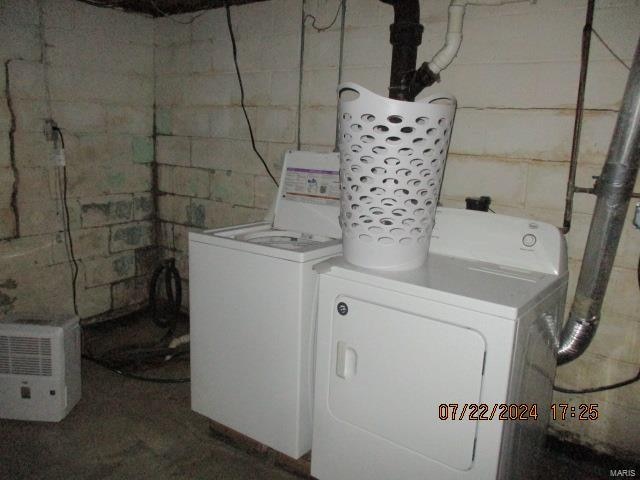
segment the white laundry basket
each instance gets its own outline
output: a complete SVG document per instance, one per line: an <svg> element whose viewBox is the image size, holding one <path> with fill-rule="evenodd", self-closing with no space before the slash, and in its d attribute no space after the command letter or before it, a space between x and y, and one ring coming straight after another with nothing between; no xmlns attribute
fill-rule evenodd
<svg viewBox="0 0 640 480"><path fill-rule="evenodd" d="M456 98L445 94L433 95L415 102L400 101L382 97L356 84L346 83L339 86L339 140L341 180L341 202L340 221L343 233L343 251L345 259L351 263L362 267L390 270L405 270L419 267L426 260L449 144L456 106Z"/></svg>

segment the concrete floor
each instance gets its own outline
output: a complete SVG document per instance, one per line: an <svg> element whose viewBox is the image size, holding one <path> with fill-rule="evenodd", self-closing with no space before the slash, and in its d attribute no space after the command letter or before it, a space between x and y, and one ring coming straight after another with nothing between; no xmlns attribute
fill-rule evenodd
<svg viewBox="0 0 640 480"><path fill-rule="evenodd" d="M87 361L83 361L83 398L63 422L52 424L0 420L0 479L130 479L151 478L155 480L172 479L229 479L292 480L298 478L270 464L268 458L248 454L210 435L207 420L189 409L189 384L154 384L121 377ZM538 479L580 479L584 480L609 478L609 468L635 468L630 463L595 455L589 451L551 440ZM98 338L103 349L115 344L159 337L158 330L149 326L149 321L145 319L125 325L93 328L85 340L85 345L95 345ZM162 375L188 376L188 362L182 361L163 371Z"/></svg>

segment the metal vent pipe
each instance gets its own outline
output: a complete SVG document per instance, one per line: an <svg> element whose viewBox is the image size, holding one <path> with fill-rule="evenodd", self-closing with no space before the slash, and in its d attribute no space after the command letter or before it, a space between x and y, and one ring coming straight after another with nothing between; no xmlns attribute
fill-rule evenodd
<svg viewBox="0 0 640 480"><path fill-rule="evenodd" d="M633 189L637 176L640 159L640 40L637 46L605 164L595 186L596 202L575 295L569 318L562 331L558 353L558 364L564 364L577 358L587 349L598 327L603 302Z"/></svg>

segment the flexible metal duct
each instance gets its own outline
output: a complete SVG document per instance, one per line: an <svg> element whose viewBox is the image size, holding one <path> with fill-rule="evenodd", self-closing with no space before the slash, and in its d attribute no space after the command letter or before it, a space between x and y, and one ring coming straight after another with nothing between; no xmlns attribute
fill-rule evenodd
<svg viewBox="0 0 640 480"><path fill-rule="evenodd" d="M578 358L589 345L597 329L601 313L602 305L638 171L640 159L640 42L639 40L629 75L621 107L604 167L595 187L597 200L593 215L575 295L569 318L562 331L558 353L558 364L564 364Z"/></svg>

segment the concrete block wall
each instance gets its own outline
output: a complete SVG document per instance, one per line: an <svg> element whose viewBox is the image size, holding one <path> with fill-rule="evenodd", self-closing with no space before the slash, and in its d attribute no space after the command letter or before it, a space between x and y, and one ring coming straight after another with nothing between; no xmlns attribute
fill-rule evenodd
<svg viewBox="0 0 640 480"><path fill-rule="evenodd" d="M68 200L73 242L79 265L78 302L80 316L85 319L108 313L115 314L137 308L146 297L145 279L151 264L149 252L154 246L152 227L151 164L153 160L153 21L147 18L94 7L71 0L0 0L0 216L0 315L25 312L50 313L72 312L71 275L63 233L59 186L60 170L53 167L50 158L53 146L44 137L44 120L52 117L63 131L68 174Z"/></svg>
<svg viewBox="0 0 640 480"><path fill-rule="evenodd" d="M224 8L207 12L190 25L183 25L166 18L156 20L155 43L157 153L159 198L160 242L167 256L174 256L181 274L188 279L187 232L189 228L209 228L263 220L277 190L252 149L249 134L240 104L240 91L235 71ZM300 2L276 0L232 8L232 16L246 98L247 111L253 127L257 148L278 179L280 173L282 153L296 145L298 68L299 62ZM191 15L172 17L180 21L189 21ZM189 291L186 280L183 291Z"/></svg>
<svg viewBox="0 0 640 480"><path fill-rule="evenodd" d="M586 12L586 0L538 0L537 4L522 3L499 7L470 6L465 17L464 38L460 54L442 76L442 82L432 89L453 92L459 103L442 196L444 205L463 207L465 196L491 195L495 211L561 225L579 69L581 32ZM224 9L211 10L187 26L163 18L155 22L156 121L160 134L156 144L160 175L159 213L162 220L162 247L180 259L181 270L186 272L186 230L191 227L208 228L261 218L273 198L274 190L248 143L248 134L239 105L239 91L234 73ZM298 65L302 1L275 0L231 8L238 42L238 57L245 85L249 115L256 130L257 147L277 172L282 151L295 145L297 127ZM588 352L581 359L559 369L557 384L577 388L607 384L633 376L639 368L640 302L635 270L640 252L639 232L632 227L630 208L607 296L600 330ZM339 22L323 33L306 26L301 129L302 149L331 150L334 144L339 33ZM626 79L626 71L594 37L588 79L578 184L591 187L593 175L599 174L608 147ZM391 56L388 28L393 19L392 8L376 0L348 0L343 70L343 80L356 82L380 94L386 94ZM639 455L640 385L589 395L556 395L554 401L572 404L598 403L601 416L597 421L569 420L552 424L555 431L600 449L630 456ZM598 0L594 27L616 52L629 64L640 32L640 3L636 0ZM571 281L568 306L572 299L595 199L579 193L576 198L572 232L568 235ZM422 0L422 20L425 30L419 61L430 60L445 39L448 0ZM316 17L318 27L329 24L338 8L339 0L306 0L305 10Z"/></svg>

